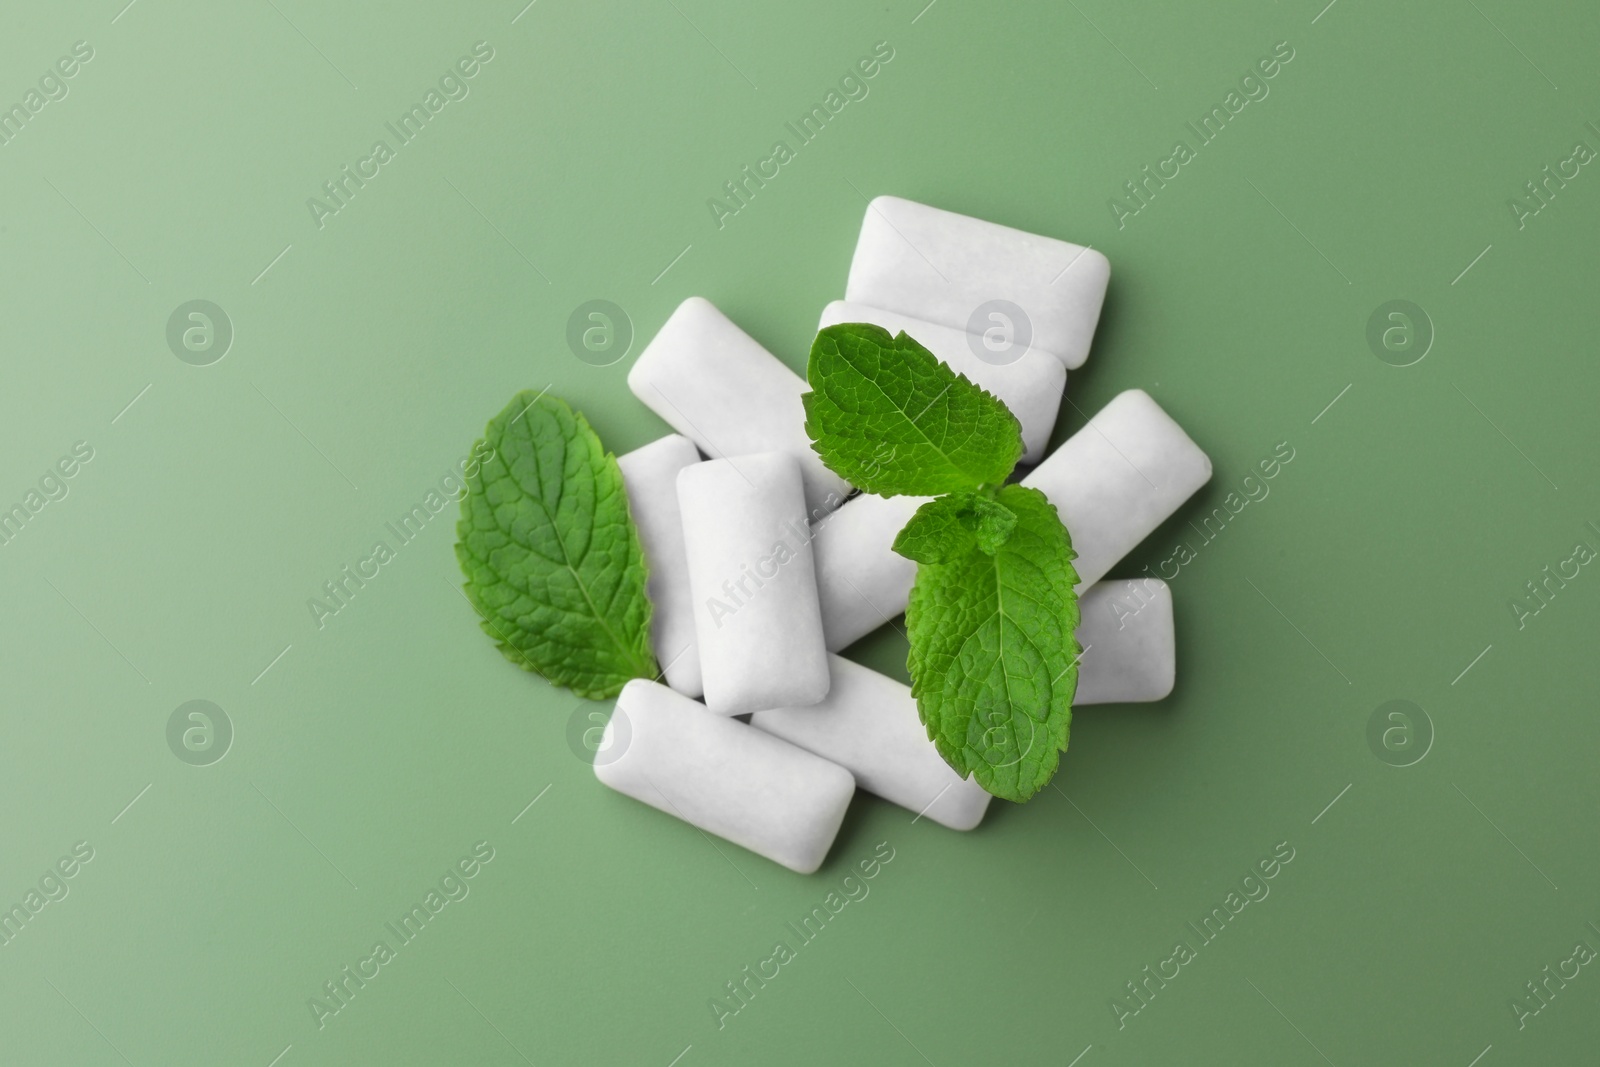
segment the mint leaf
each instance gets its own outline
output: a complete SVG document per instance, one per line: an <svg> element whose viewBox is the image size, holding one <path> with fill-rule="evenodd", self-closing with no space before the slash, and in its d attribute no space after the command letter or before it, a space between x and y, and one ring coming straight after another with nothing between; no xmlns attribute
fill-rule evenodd
<svg viewBox="0 0 1600 1067"><path fill-rule="evenodd" d="M868 324L839 324L822 329L812 346L806 374L812 391L803 395L807 431L819 456L830 469L864 491L880 495L934 495L1002 484L1023 453L1019 423L1001 401L956 373L903 332L892 338L883 328Z"/></svg>
<svg viewBox="0 0 1600 1067"><path fill-rule="evenodd" d="M922 505L896 537L892 547L898 553L919 563L934 564L950 562L965 555L973 548L992 556L1010 536L1018 521L1016 514L985 494L965 491L937 498Z"/></svg>
<svg viewBox="0 0 1600 1067"><path fill-rule="evenodd" d="M942 757L965 778L972 774L987 791L1006 799L1023 802L1047 785L1066 746L1080 651L1074 633L1079 623L1070 537L1053 507L1039 490L1008 484L995 497L1016 519L1015 528L991 556L979 547L976 533L968 550L942 563L920 563L906 614L910 643L908 663L920 717Z"/></svg>
<svg viewBox="0 0 1600 1067"><path fill-rule="evenodd" d="M481 625L509 660L588 699L610 699L632 678L658 675L649 643L650 602L645 591L647 573L639 539L630 517L620 469L583 416L560 399L530 392L521 393L487 426L485 439L493 454L469 482L458 527L457 558L467 578L465 593L482 616Z"/></svg>

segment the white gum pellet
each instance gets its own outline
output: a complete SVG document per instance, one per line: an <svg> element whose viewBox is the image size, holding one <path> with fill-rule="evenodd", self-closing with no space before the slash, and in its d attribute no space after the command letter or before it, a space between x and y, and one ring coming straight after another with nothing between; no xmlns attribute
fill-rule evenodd
<svg viewBox="0 0 1600 1067"><path fill-rule="evenodd" d="M1074 706L1161 701L1171 693L1175 679L1175 639L1171 591L1166 583L1156 579L1105 580L1087 591L1080 599L1081 622L1076 634L1082 650Z"/></svg>
<svg viewBox="0 0 1600 1067"><path fill-rule="evenodd" d="M793 456L779 451L747 455L736 461L714 460L685 467L678 475L677 484L706 707L717 714L734 715L769 707L814 704L828 693L829 675L800 466Z"/></svg>
<svg viewBox="0 0 1600 1067"><path fill-rule="evenodd" d="M928 737L908 687L891 678L841 657L829 656L833 679L827 699L810 707L766 709L753 714L751 724L847 769L861 788L952 829L969 830L980 824L991 798L974 779L963 779L945 763Z"/></svg>
<svg viewBox="0 0 1600 1067"><path fill-rule="evenodd" d="M827 649L837 652L903 612L916 574L916 563L891 550L894 539L922 504L932 498L903 496L889 497L861 494L813 525L816 578Z"/></svg>
<svg viewBox="0 0 1600 1067"><path fill-rule="evenodd" d="M819 517L841 504L850 491L849 484L822 465L805 432L802 396L808 384L703 298L690 297L677 308L629 370L628 385L636 396L681 434L691 439L707 456L739 462L746 454L773 451L790 453L802 467L810 518Z"/></svg>
<svg viewBox="0 0 1600 1067"><path fill-rule="evenodd" d="M1060 361L1041 351L996 352L985 346L985 337L888 310L846 301L835 301L824 308L818 329L839 323L858 322L875 324L894 334L904 331L952 369L999 398L1020 422L1025 451L1021 462L1031 465L1040 461L1053 431L1066 383L1067 371Z"/></svg>
<svg viewBox="0 0 1600 1067"><path fill-rule="evenodd" d="M821 865L838 831L854 790L854 780L846 769L740 721L708 714L698 703L658 683L636 678L624 687L603 736L593 771L602 784L801 873L812 873Z"/></svg>
<svg viewBox="0 0 1600 1067"><path fill-rule="evenodd" d="M1080 595L1175 510L1210 477L1211 463L1181 429L1143 391L1131 390L1116 397L1082 429L1066 441L1021 483L1042 490L1057 508L1072 537ZM837 652L904 611L915 574L915 564L894 552L891 543L925 498L859 496L814 525L817 579L828 648Z"/></svg>
<svg viewBox="0 0 1600 1067"><path fill-rule="evenodd" d="M1057 508L1072 537L1080 590L1093 584L1164 521L1211 477L1212 466L1207 456L1146 392L1130 389L1118 395L1022 480L1023 485L1041 490Z"/></svg>
<svg viewBox="0 0 1600 1067"><path fill-rule="evenodd" d="M668 684L679 692L695 698L703 693L682 523L676 487L677 474L684 468L701 461L697 448L689 439L674 433L618 457L634 524L638 530L649 574L647 591L653 606L651 627L652 647Z"/></svg>
<svg viewBox="0 0 1600 1067"><path fill-rule="evenodd" d="M880 196L869 203L852 262L846 292L847 301L901 313L959 330L981 333L993 324L1030 341L1031 347L1055 356L1068 370L1078 368L1087 357L1107 287L1110 266L1104 255L1089 248L889 196Z"/></svg>

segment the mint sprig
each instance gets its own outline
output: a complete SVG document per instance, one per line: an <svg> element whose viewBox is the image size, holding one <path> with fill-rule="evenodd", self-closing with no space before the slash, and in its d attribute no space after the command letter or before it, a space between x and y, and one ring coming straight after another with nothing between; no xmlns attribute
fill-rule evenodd
<svg viewBox="0 0 1600 1067"><path fill-rule="evenodd" d="M986 493L963 491L936 498L922 505L896 537L892 547L898 553L920 564L937 564L953 562L963 558L975 549L992 556L1007 541L1018 522L1017 514Z"/></svg>
<svg viewBox="0 0 1600 1067"><path fill-rule="evenodd" d="M988 792L1016 801L1029 799L1049 782L1066 747L1080 651L1074 635L1079 622L1071 541L1052 504L1038 490L1009 484L999 490L996 504L1012 517L1009 535L991 550L975 531L966 550L937 562L920 562L905 616L911 644L908 662L920 716L942 757L964 775L971 773Z"/></svg>
<svg viewBox="0 0 1600 1067"><path fill-rule="evenodd" d="M894 542L894 550L919 564L906 615L910 649L908 664L920 718L941 756L963 777L973 777L992 794L1021 803L1048 784L1066 747L1080 651L1074 635L1079 621L1070 535L1050 502L1039 491L1005 483L1023 452L1018 421L1002 402L952 370L903 332L894 337L870 324L839 324L819 332L808 363L807 431L825 464L863 490L880 495L936 495L919 509Z"/></svg>
<svg viewBox="0 0 1600 1067"><path fill-rule="evenodd" d="M511 661L588 699L610 699L632 678L658 675L649 640L651 605L646 593L646 567L615 456L607 454L587 420L560 399L528 391L519 394L487 426L485 439L493 454L469 482L458 527L457 558L466 576L465 594L481 614L481 626Z"/></svg>
<svg viewBox="0 0 1600 1067"><path fill-rule="evenodd" d="M949 368L904 332L892 337L882 328L868 324L839 324L822 329L812 346L807 375L812 391L803 396L807 432L824 464L858 488L879 495L934 495L1001 484L1024 451L1018 422L1003 403Z"/></svg>

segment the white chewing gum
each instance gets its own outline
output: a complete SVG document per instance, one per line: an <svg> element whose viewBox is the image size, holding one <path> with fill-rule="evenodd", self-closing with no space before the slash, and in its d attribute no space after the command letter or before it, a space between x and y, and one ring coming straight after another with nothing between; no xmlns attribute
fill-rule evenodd
<svg viewBox="0 0 1600 1067"><path fill-rule="evenodd" d="M631 513L640 538L649 574L647 591L653 606L651 628L652 647L669 686L686 696L699 697L703 692L682 523L676 488L677 474L684 468L701 461L697 448L689 439L674 433L618 457Z"/></svg>
<svg viewBox="0 0 1600 1067"><path fill-rule="evenodd" d="M1071 534L1080 591L1093 584L1177 510L1213 473L1209 458L1145 391L1134 389L1120 393L1025 478L1021 484L1041 490L1055 506Z"/></svg>
<svg viewBox="0 0 1600 1067"><path fill-rule="evenodd" d="M928 737L908 687L880 673L838 656L828 657L834 678L827 699L814 706L757 711L750 724L848 769L861 788L954 830L970 830L980 823L992 797L973 779L963 779L944 761Z"/></svg>
<svg viewBox="0 0 1600 1067"><path fill-rule="evenodd" d="M678 474L677 484L706 708L719 715L736 715L769 707L813 704L828 692L829 675L800 467L791 454L767 451L731 460L714 460L685 467Z"/></svg>
<svg viewBox="0 0 1600 1067"><path fill-rule="evenodd" d="M917 564L891 550L895 537L928 498L904 496L887 497L861 493L832 514L812 524L817 585L827 650L837 652L905 611Z"/></svg>
<svg viewBox="0 0 1600 1067"><path fill-rule="evenodd" d="M699 704L661 684L637 678L624 686L603 736L593 772L602 784L805 875L819 868L837 834L855 787L848 770L737 720L709 714Z"/></svg>
<svg viewBox="0 0 1600 1067"><path fill-rule="evenodd" d="M1173 512L1210 477L1211 462L1173 421L1143 391L1132 390L1119 395L1021 482L1042 490L1056 507L1072 536L1081 595ZM839 651L904 611L915 575L915 564L892 551L893 540L926 498L908 497L885 498L862 494L813 525L818 589L828 650Z"/></svg>
<svg viewBox="0 0 1600 1067"><path fill-rule="evenodd" d="M1086 705L1155 702L1169 696L1175 683L1175 637L1171 591L1166 583L1154 578L1102 581L1080 597L1080 625L1076 635L1083 650L1073 707Z"/></svg>
<svg viewBox="0 0 1600 1067"><path fill-rule="evenodd" d="M997 325L1024 345L1055 356L1068 371L1080 367L1088 355L1110 277L1107 257L1090 248L888 196L879 196L869 204L852 261L845 300L911 316L959 330L980 334Z"/></svg>
<svg viewBox="0 0 1600 1067"><path fill-rule="evenodd" d="M631 367L627 381L633 393L672 427L695 443L706 456L739 462L739 456L775 450L788 453L800 464L805 482L809 519L818 518L841 504L851 491L848 483L823 465L805 432L802 398L808 384L702 297L690 297L677 308Z"/></svg>

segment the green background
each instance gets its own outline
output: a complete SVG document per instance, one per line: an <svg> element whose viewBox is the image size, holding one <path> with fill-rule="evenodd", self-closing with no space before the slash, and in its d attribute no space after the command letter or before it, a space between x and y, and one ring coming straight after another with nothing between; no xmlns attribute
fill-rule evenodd
<svg viewBox="0 0 1600 1067"><path fill-rule="evenodd" d="M0 954L5 1062L97 1064L721 1064L1442 1064L1579 1063L1600 1043L1600 973L1589 965L1520 1029L1510 1002L1582 940L1600 950L1594 649L1600 577L1587 567L1519 630L1511 599L1597 533L1594 295L1599 174L1588 166L1520 229L1506 201L1583 141L1598 149L1600 25L1577 3L1261 1L1215 5L723 2L378 4L8 3L0 103L17 102L78 39L95 56L0 154L0 310L4 323L0 505L18 503L78 440L95 456L0 554L5 705L1 905L19 901L76 841L95 856ZM704 294L797 370L823 303L840 297L866 196L892 193L1102 249L1114 271L1091 360L1071 380L1057 441L1123 388L1147 388L1214 459L1214 481L1114 573L1157 564L1281 441L1296 458L1174 581L1180 664L1177 692L1159 705L1083 709L1055 785L1024 808L997 802L980 830L960 835L860 795L823 870L803 878L600 787L570 736L596 710L504 662L459 594L450 513L434 521L320 630L305 605L448 472L515 390L548 387L585 411L617 453L665 432L623 382L631 360L680 300ZM427 930L319 1030L306 1002L482 839L496 856ZM895 57L797 159L719 230L705 203L881 40ZM305 204L481 39L495 56L419 136L319 230ZM1283 40L1296 57L1150 204L1119 228L1107 203ZM1120 1030L1111 1004L1282 841L1296 856L1226 931ZM882 841L896 858L720 1031L708 1005ZM568 315L595 297L622 305L637 333L625 360L596 368L567 349ZM1397 369L1368 349L1367 318L1392 298L1417 302L1437 332L1426 359ZM236 336L219 363L190 366L167 347L168 315L196 297L224 307ZM191 767L167 747L168 716L192 698L220 704L235 732L221 762ZM1415 702L1436 735L1421 762L1393 767L1367 742L1368 717L1393 698ZM891 631L852 654L899 673L905 646Z"/></svg>

